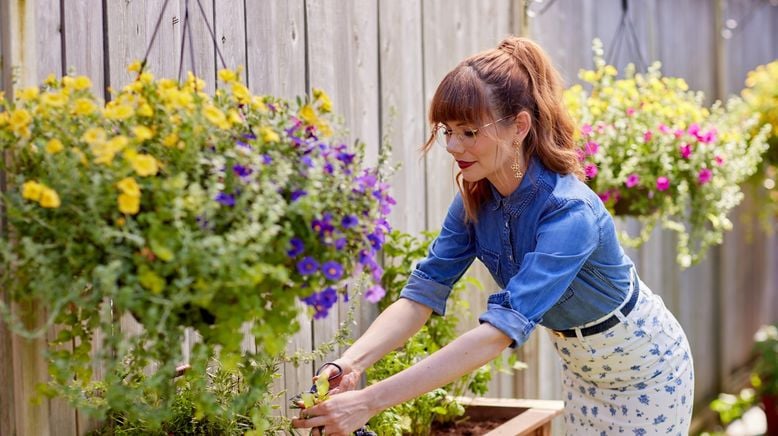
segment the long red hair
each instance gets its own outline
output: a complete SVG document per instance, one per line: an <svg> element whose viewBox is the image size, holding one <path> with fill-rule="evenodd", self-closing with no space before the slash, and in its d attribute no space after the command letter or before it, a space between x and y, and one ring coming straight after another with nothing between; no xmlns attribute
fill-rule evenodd
<svg viewBox="0 0 778 436"><path fill-rule="evenodd" d="M433 133L423 147L425 152L431 148L434 138L434 127L440 123L455 121L478 125L524 111L529 113L532 120L531 127L523 143L522 152L525 162L530 162L534 155L549 169L560 174L573 174L583 181L584 174L573 138L574 124L563 103L561 77L542 48L527 38L511 36L505 39L495 48L476 54L465 59L444 77L432 98L428 117ZM478 211L489 194L488 181L484 179L474 182L465 181L460 171L455 179L463 198L468 221L476 221Z"/></svg>

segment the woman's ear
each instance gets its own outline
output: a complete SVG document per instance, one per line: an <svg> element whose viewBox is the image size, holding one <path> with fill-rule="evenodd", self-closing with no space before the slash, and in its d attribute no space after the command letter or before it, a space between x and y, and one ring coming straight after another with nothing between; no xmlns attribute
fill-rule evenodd
<svg viewBox="0 0 778 436"><path fill-rule="evenodd" d="M530 115L527 111L521 111L515 118L516 133L522 142L527 135L532 125L532 121Z"/></svg>

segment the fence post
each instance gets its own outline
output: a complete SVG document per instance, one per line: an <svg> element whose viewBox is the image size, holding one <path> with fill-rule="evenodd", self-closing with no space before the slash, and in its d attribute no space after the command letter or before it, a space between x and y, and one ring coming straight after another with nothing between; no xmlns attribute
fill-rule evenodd
<svg viewBox="0 0 778 436"><path fill-rule="evenodd" d="M48 401L32 402L36 394L35 386L47 380L47 366L44 356L46 345L45 336L34 340L26 340L17 335L12 335L5 326L0 331L0 348L2 352L0 371L0 382L4 387L0 392L1 416L9 419L0 419L0 433L7 434L46 436L50 434L48 407ZM2 32L2 81L6 98L12 98L14 86L31 86L37 82L36 45L36 2L20 0L0 0L0 32ZM27 329L32 329L40 324L45 316L45 309L40 306L34 308L12 305L12 313L21 317Z"/></svg>

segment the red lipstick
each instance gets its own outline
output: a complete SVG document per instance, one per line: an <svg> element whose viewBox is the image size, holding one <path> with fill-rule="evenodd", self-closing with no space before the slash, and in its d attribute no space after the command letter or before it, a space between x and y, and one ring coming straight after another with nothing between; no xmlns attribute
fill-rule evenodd
<svg viewBox="0 0 778 436"><path fill-rule="evenodd" d="M458 159L457 163L460 168L461 169L465 169L474 164L476 162L460 161Z"/></svg>

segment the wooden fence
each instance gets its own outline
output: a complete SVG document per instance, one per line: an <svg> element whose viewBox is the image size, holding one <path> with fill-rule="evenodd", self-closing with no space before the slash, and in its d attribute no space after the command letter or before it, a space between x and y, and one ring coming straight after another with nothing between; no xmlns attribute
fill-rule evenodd
<svg viewBox="0 0 778 436"><path fill-rule="evenodd" d="M421 158L417 148L426 136L425 109L438 81L464 56L494 46L505 35L523 33L536 39L546 48L569 84L575 82L578 69L591 66L591 40L595 36L612 45L622 15L620 0L566 0L538 2L508 0L202 0L205 12L215 27L218 47L229 67L243 66L243 78L254 92L290 97L305 94L317 86L331 94L335 110L343 115L351 137L367 142L369 154L374 160L384 136L393 146L393 159L404 165L393 181L393 192L399 203L390 219L396 228L411 232L437 228L454 193L452 161L438 149ZM696 405L703 410L712 396L741 382L736 376L748 359L752 334L761 323L778 321L778 245L775 235L764 235L753 218L759 199L749 198L733 215L736 227L702 264L683 272L676 267L673 235L657 230L647 245L631 252L644 281L662 296L689 333L697 371ZM131 61L142 58L164 0L0 0L0 42L2 61L0 88L11 94L12 75L21 87L38 83L51 72L60 75L73 71L90 76L99 94L108 88L118 89L131 80L124 67ZM748 70L778 57L778 9L765 1L719 0L633 1L629 3L636 38L646 59L663 61L665 74L684 77L692 88L705 91L709 101L739 91ZM78 435L96 424L55 399L36 406L29 402L35 382L45 380L44 341L30 342L11 336L0 322L0 435ZM213 87L217 63L216 48L196 10L197 0L171 0L164 13L161 29L149 57L150 69L158 76L177 77L184 7L193 5L194 70ZM493 396L560 399L559 363L544 333L540 331L518 352L529 368L515 374L496 374L489 393ZM290 349L308 349L330 338L346 309L341 308L338 315L323 321L304 321L305 329L290 343ZM298 392L309 383L313 365L285 366L278 388ZM495 290L482 268L475 266L472 272L488 285L484 292L472 291L470 325L485 307L485 295ZM727 19L741 20L729 40L720 36ZM368 307L360 315L358 329L363 329L376 314ZM617 60L617 66L637 60L635 51ZM129 320L122 320L122 329L137 329ZM635 229L635 222L619 222L622 227Z"/></svg>

